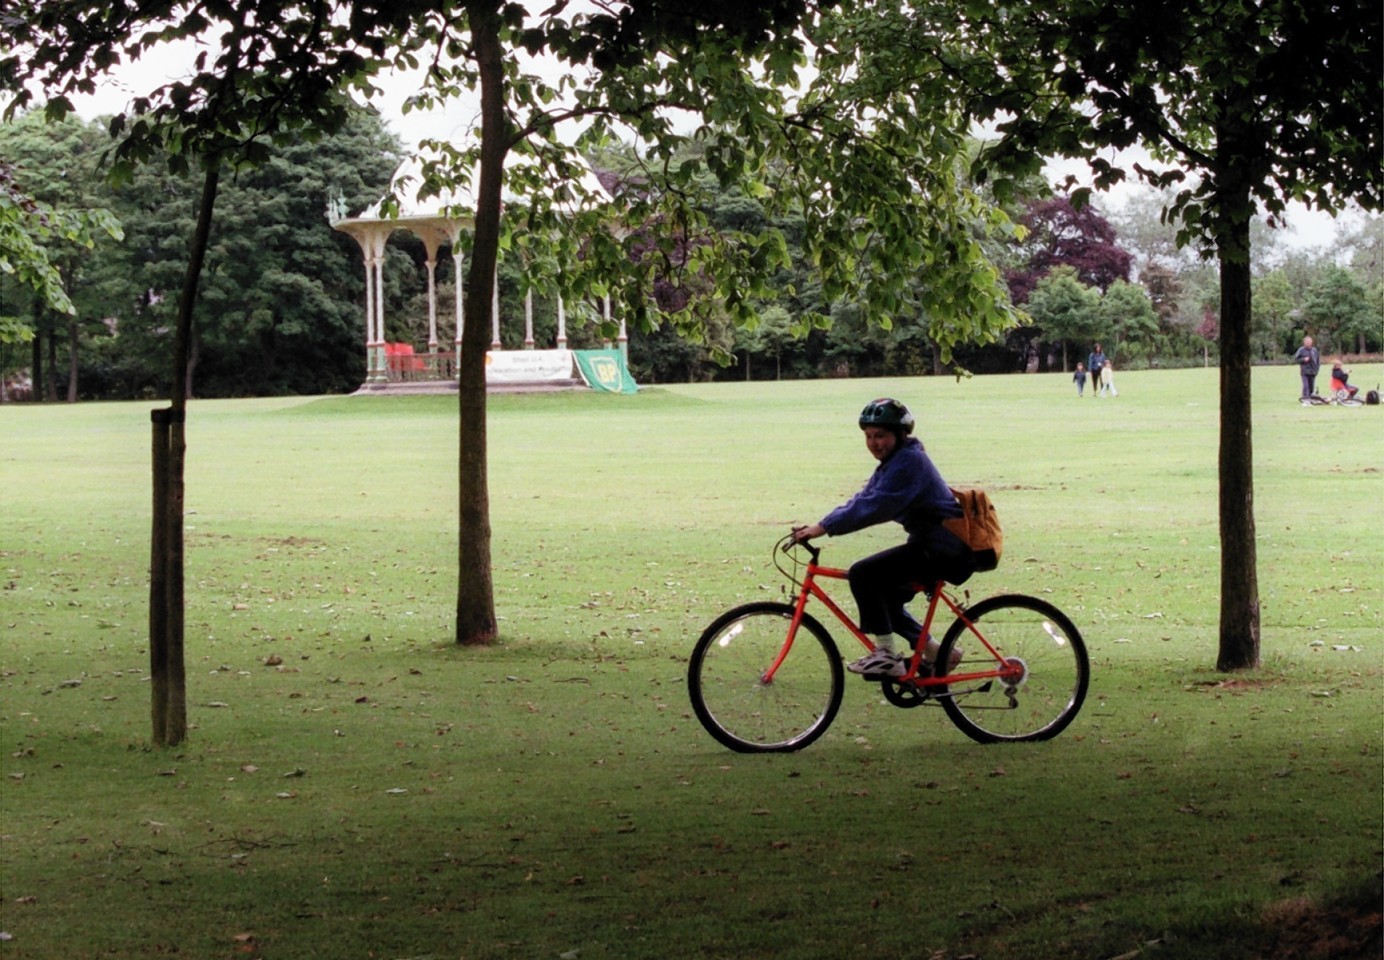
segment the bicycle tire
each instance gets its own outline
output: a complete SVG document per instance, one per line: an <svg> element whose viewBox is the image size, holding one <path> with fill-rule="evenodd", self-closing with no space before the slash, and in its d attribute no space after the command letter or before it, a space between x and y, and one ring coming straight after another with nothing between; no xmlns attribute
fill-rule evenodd
<svg viewBox="0 0 1384 960"><path fill-rule="evenodd" d="M817 740L829 727L841 705L844 691L844 675L840 653L826 629L812 616L804 614L792 646L769 684L762 682L763 673L779 657L795 610L790 604L759 602L739 606L722 614L706 628L693 649L688 666L688 690L693 710L701 724L718 742L738 752L789 752L799 750Z"/></svg>
<svg viewBox="0 0 1384 960"><path fill-rule="evenodd" d="M1034 597L1014 594L993 596L972 606L948 628L936 656L939 669L955 675L985 669L993 662L966 623L968 619L1003 658L1020 660L1025 668L1023 677L1013 685L994 678L951 684L939 699L953 724L970 738L980 743L1041 741L1057 736L1074 720L1084 701L1090 681L1089 659L1081 635L1070 619L1051 603ZM969 636L973 656L950 669L952 650L965 645Z"/></svg>

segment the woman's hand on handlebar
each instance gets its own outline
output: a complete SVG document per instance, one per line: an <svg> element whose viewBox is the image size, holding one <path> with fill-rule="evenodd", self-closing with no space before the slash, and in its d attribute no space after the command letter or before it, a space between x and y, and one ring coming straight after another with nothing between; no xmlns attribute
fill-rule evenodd
<svg viewBox="0 0 1384 960"><path fill-rule="evenodd" d="M791 536L794 543L802 543L823 535L827 532L824 529L819 522L811 525L793 528Z"/></svg>

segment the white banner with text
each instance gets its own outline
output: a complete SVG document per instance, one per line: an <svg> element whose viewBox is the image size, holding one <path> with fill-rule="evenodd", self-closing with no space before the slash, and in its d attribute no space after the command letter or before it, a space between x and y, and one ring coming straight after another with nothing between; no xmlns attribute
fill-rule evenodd
<svg viewBox="0 0 1384 960"><path fill-rule="evenodd" d="M507 383L542 382L573 379L572 353L566 349L550 349L546 350L507 350L486 352L486 383L500 384Z"/></svg>

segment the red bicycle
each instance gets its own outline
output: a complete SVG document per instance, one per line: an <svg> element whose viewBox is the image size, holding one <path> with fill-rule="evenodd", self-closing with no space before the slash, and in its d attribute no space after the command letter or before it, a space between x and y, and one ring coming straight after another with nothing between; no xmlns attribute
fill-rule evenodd
<svg viewBox="0 0 1384 960"><path fill-rule="evenodd" d="M1068 617L1049 602L1030 596L1004 593L965 607L939 583L915 587L930 601L905 676L878 681L886 700L897 707L940 706L957 728L981 743L1035 741L1053 738L1072 722L1084 701L1089 682L1089 660L1080 633ZM846 579L847 570L820 565L820 548L785 537L775 545L772 562L796 588L795 603L755 602L729 609L706 628L692 651L688 673L689 695L698 720L717 741L739 752L789 752L806 747L825 733L841 707L845 678L841 654L824 625L807 611L809 600L818 600L868 650L875 646L818 582ZM942 638L934 666L923 660L924 643L941 606L956 616Z"/></svg>

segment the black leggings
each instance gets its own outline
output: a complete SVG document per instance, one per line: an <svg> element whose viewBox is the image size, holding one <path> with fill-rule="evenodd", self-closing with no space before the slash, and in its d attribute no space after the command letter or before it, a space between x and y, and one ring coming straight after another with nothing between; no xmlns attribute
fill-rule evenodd
<svg viewBox="0 0 1384 960"><path fill-rule="evenodd" d="M863 632L875 636L897 633L913 643L918 640L923 625L907 611L906 606L917 594L911 587L916 584L930 585L941 578L957 584L967 580L973 570L966 547L948 531L938 528L932 535L911 539L908 543L887 549L857 561L848 569L848 581L859 610L859 626Z"/></svg>

